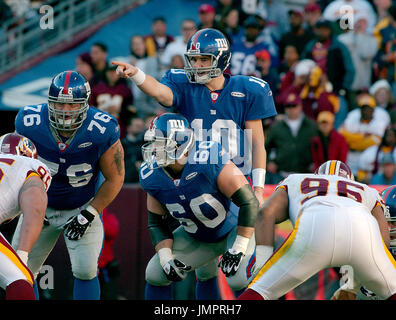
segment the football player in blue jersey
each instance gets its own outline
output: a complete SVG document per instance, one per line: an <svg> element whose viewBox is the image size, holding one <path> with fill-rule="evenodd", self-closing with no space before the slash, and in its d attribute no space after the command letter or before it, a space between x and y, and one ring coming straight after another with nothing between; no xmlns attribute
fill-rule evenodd
<svg viewBox="0 0 396 320"><path fill-rule="evenodd" d="M157 253L150 261L146 269L146 299L171 299L171 282L185 279L187 271L196 270L197 277L201 281L214 278L217 274L219 265L231 288L237 290L245 289L255 264L255 243L253 233L255 220L258 210L258 201L244 175L215 141L195 141L193 133L186 118L178 114L166 113L154 119L150 127L145 134L146 143L142 148L144 161L139 171L140 182L147 194L148 227L153 244ZM168 213L181 223L177 229L171 232L165 218ZM231 199L236 206L230 207ZM221 254L220 264L218 259Z"/></svg>
<svg viewBox="0 0 396 320"><path fill-rule="evenodd" d="M103 227L99 213L111 203L121 189L124 179L124 168L123 149L120 142L120 132L117 120L108 114L89 106L90 86L83 76L74 71L64 71L54 77L49 88L48 103L26 106L18 112L15 122L16 131L32 140L36 146L40 160L50 168L52 180L48 193L48 207L46 211L46 223L29 255L28 265L35 277L56 243L60 234L63 233L70 258L74 280L73 298L77 300L87 299L94 300L100 298L100 289L97 274L97 265L103 241ZM22 219L19 220L13 239L13 245L18 243Z"/></svg>
<svg viewBox="0 0 396 320"><path fill-rule="evenodd" d="M160 82L136 67L126 63L114 61L112 63L118 65L117 71L124 77L130 78L145 94L155 98L158 102L167 107L173 107L173 110L185 116L194 130L196 140L211 140L220 143L231 159L251 181L254 191L261 207L264 201L263 197L266 169L266 155L262 119L277 115L271 90L266 82L255 77L241 75L233 76L223 72L228 68L231 57L230 46L225 36L219 30L209 28L200 30L193 35L187 44L184 69L172 69L167 72ZM209 298L217 285L216 279L210 279L203 288Z"/></svg>

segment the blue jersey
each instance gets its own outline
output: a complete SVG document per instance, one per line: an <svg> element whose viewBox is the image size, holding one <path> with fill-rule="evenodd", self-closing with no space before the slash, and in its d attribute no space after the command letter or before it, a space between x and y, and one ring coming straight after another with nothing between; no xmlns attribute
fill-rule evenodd
<svg viewBox="0 0 396 320"><path fill-rule="evenodd" d="M86 203L94 197L100 171L99 164L99 159L106 150L120 138L120 132L117 120L113 117L92 107L88 109L87 116L68 146L63 143L58 143L51 132L48 116L48 108L47 104L27 106L18 112L15 122L15 128L18 133L31 139L37 148L39 159L49 167L52 177L52 182L48 192L48 206L58 210L68 210L77 208Z"/></svg>
<svg viewBox="0 0 396 320"><path fill-rule="evenodd" d="M194 151L190 152L187 163L184 168L180 179L174 181L162 168L150 170L145 162L141 166L139 172L140 183L144 190L166 207L171 215L179 221L187 233L197 240L207 242L216 242L224 238L237 224L237 211L229 212L231 200L221 193L217 185L217 180L218 176L228 159L227 154L222 151L221 147L218 143L211 141L202 141L196 143L196 147Z"/></svg>
<svg viewBox="0 0 396 320"><path fill-rule="evenodd" d="M211 93L204 85L190 83L183 69L170 69L160 81L173 91L173 106L176 111L186 117L194 131L196 141L211 140L220 143L234 163L241 169L244 174L249 174L251 169L251 155L250 138L244 131L246 121L268 118L277 115L271 90L266 82L255 77L241 76L231 76L224 74L226 81L224 88L219 92L216 101L212 100Z"/></svg>
<svg viewBox="0 0 396 320"><path fill-rule="evenodd" d="M231 74L236 75L254 75L256 68L256 61L255 52L262 50L269 50L269 46L263 42L259 42L251 46L247 46L243 40L236 42L230 47L232 54L230 65L230 70Z"/></svg>

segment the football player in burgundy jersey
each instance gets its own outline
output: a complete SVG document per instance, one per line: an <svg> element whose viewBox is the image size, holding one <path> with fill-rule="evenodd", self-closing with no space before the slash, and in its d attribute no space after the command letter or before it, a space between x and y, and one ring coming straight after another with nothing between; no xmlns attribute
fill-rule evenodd
<svg viewBox="0 0 396 320"><path fill-rule="evenodd" d="M50 172L46 165L37 159L37 151L35 145L27 138L15 133L9 133L0 137L0 223L7 223L22 213L24 217L21 227L22 232L14 250L5 238L0 233L0 287L5 289L7 300L15 299L20 300L36 300L33 288L34 279L32 273L27 267L29 254L42 229L47 202L47 191L51 183Z"/></svg>

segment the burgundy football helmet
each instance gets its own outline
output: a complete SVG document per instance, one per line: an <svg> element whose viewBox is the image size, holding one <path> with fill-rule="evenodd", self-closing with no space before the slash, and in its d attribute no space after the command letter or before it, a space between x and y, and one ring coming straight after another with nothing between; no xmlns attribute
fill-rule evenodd
<svg viewBox="0 0 396 320"><path fill-rule="evenodd" d="M320 165L320 166L315 172L315 174L333 175L337 175L351 180L354 180L354 176L351 170L348 165L341 161L337 160L328 160Z"/></svg>
<svg viewBox="0 0 396 320"><path fill-rule="evenodd" d="M31 158L37 159L37 150L33 142L29 139L23 136L16 133L7 133L0 137L0 153L17 155L20 156L25 156Z"/></svg>

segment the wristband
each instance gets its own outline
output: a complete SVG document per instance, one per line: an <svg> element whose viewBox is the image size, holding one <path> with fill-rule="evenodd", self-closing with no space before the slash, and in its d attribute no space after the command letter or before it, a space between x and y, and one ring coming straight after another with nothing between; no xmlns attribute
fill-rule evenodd
<svg viewBox="0 0 396 320"><path fill-rule="evenodd" d="M264 188L265 182L266 169L261 168L257 168L252 170L252 177L253 187L259 187Z"/></svg>
<svg viewBox="0 0 396 320"><path fill-rule="evenodd" d="M232 250L234 250L237 252L242 252L244 255L247 249L248 245L250 239L243 236L237 235L233 245L232 248Z"/></svg>
<svg viewBox="0 0 396 320"><path fill-rule="evenodd" d="M138 71L135 75L131 76L131 80L137 85L139 86L140 85L145 81L146 75L141 69L137 68L138 70Z"/></svg>
<svg viewBox="0 0 396 320"><path fill-rule="evenodd" d="M92 205L88 205L85 209L87 211L92 214L96 216L100 214L99 213Z"/></svg>
<svg viewBox="0 0 396 320"><path fill-rule="evenodd" d="M164 247L166 248L162 248L157 251L160 261L160 263L162 267L168 262L173 259L172 251L171 248Z"/></svg>
<svg viewBox="0 0 396 320"><path fill-rule="evenodd" d="M271 256L273 252L273 248L272 246L262 245L256 245L256 265L261 268Z"/></svg>
<svg viewBox="0 0 396 320"><path fill-rule="evenodd" d="M16 252L19 257L23 263L27 266L28 256L28 252L26 251L21 250L17 250Z"/></svg>

